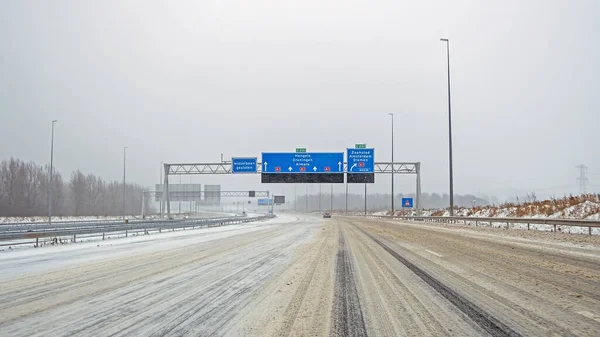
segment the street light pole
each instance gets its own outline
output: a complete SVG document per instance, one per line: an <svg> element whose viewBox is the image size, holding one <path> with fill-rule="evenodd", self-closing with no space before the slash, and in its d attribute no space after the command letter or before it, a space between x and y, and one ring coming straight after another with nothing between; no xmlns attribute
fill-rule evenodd
<svg viewBox="0 0 600 337"><path fill-rule="evenodd" d="M394 215L395 208L394 201L394 114L392 113L387 113L392 117L391 130L391 160L392 164L391 179L391 207L392 215Z"/></svg>
<svg viewBox="0 0 600 337"><path fill-rule="evenodd" d="M49 171L50 171L49 175L48 194L48 221L49 225L51 225L52 211L52 201L51 201L53 174L53 148L54 130L54 126L57 121L58 120L53 120L52 122L51 149L51 159Z"/></svg>
<svg viewBox="0 0 600 337"><path fill-rule="evenodd" d="M450 216L454 216L454 207L453 184L453 167L452 144L452 132L451 109L451 100L450 77L450 67L449 44L449 40L442 37L441 41L446 42L447 50L447 68L448 90L448 114L449 136L449 174L450 212Z"/></svg>
<svg viewBox="0 0 600 337"><path fill-rule="evenodd" d="M125 146L123 149L124 158L123 163L123 206L122 204L123 210L123 219L125 219L126 209L125 211L126 195L126 149L129 147Z"/></svg>

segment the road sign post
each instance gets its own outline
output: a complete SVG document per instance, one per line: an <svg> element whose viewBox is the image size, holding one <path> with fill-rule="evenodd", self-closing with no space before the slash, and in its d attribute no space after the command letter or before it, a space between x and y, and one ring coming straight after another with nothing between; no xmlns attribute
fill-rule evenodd
<svg viewBox="0 0 600 337"><path fill-rule="evenodd" d="M231 168L231 172L235 174L240 173L257 173L257 157L248 157L246 158L232 158Z"/></svg>
<svg viewBox="0 0 600 337"><path fill-rule="evenodd" d="M262 153L262 172L261 179L263 183L344 183L344 158L343 153L297 153Z"/></svg>
<svg viewBox="0 0 600 337"><path fill-rule="evenodd" d="M413 198L402 198L402 208L413 208Z"/></svg>
<svg viewBox="0 0 600 337"><path fill-rule="evenodd" d="M374 148L347 148L347 183L374 183ZM363 145L365 144L356 144L356 146Z"/></svg>
<svg viewBox="0 0 600 337"><path fill-rule="evenodd" d="M257 199L257 205L260 206L268 206L272 204L273 203L273 199L267 198L260 198L262 199Z"/></svg>

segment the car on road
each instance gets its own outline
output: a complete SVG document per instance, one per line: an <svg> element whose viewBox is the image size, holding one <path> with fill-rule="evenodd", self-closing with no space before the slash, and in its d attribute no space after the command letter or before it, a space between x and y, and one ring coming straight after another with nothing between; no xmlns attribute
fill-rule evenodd
<svg viewBox="0 0 600 337"><path fill-rule="evenodd" d="M323 218L331 218L331 214L327 212L323 214Z"/></svg>

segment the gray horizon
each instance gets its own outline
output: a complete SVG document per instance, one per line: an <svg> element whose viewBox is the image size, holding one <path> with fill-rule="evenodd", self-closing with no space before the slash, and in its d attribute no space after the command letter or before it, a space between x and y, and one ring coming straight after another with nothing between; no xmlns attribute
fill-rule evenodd
<svg viewBox="0 0 600 337"><path fill-rule="evenodd" d="M376 161L391 160L390 112L395 114L395 161L422 162L422 192L448 194L448 126L446 46L439 38L450 39L455 194L498 196L501 200L535 191L539 198L579 192L577 164L589 166L587 192L600 192L600 163L596 137L600 124L599 81L600 1L513 1L460 2L428 1L415 2L305 1L301 2L239 1L157 2L3 1L0 5L0 42L3 51L0 66L0 161L12 157L44 165L50 162L51 121L56 119L54 165L67 181L72 170L92 173L106 180L123 180L123 146L127 149L127 180L150 188L159 182L160 162L218 162L221 157L260 157L261 152L293 152L297 146L312 151L342 152L360 142L375 148ZM305 185L260 184L259 175L229 176L182 176L182 183L221 184L223 190L270 190L293 196L295 188L304 192ZM396 176L396 193L414 193L414 176ZM389 175L378 175L369 192L389 193ZM362 194L363 185L350 186L350 193ZM334 186L334 193L344 193L344 184Z"/></svg>

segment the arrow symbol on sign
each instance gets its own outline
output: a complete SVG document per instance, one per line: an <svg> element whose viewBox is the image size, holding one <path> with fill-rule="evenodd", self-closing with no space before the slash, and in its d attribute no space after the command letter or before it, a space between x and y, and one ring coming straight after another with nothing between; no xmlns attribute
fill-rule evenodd
<svg viewBox="0 0 600 337"><path fill-rule="evenodd" d="M291 172L292 171L292 167L291 166L287 169Z"/></svg>
<svg viewBox="0 0 600 337"><path fill-rule="evenodd" d="M313 171L317 172L315 171L317 171L317 167L315 165L313 168Z"/></svg>
<svg viewBox="0 0 600 337"><path fill-rule="evenodd" d="M264 170L266 173L267 170L268 162L265 162L264 165Z"/></svg>
<svg viewBox="0 0 600 337"><path fill-rule="evenodd" d="M338 162L339 171L342 171L342 163L340 162Z"/></svg>
<svg viewBox="0 0 600 337"><path fill-rule="evenodd" d="M350 169L351 172L353 169L354 168L358 165L356 163L352 165Z"/></svg>

